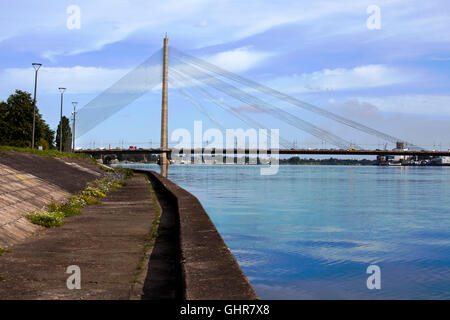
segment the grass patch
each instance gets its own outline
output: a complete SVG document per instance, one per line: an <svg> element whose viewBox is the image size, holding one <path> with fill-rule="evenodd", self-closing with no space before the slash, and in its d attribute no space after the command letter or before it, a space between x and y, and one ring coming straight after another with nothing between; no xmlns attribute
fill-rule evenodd
<svg viewBox="0 0 450 320"><path fill-rule="evenodd" d="M106 172L113 173L111 172L116 172L120 174L122 177L126 179L132 177L134 174L133 170L126 168L119 167L111 168L113 167L100 166L100 169Z"/></svg>
<svg viewBox="0 0 450 320"><path fill-rule="evenodd" d="M4 151L5 152L7 151L22 152L35 154L46 157L65 157L83 159L87 159L96 163L95 159L83 153L63 152L59 152L58 150L54 149L41 150L37 149L25 148L9 146L0 146L0 152Z"/></svg>
<svg viewBox="0 0 450 320"><path fill-rule="evenodd" d="M4 253L11 252L10 250L6 249L0 248L0 255L1 257Z"/></svg>
<svg viewBox="0 0 450 320"><path fill-rule="evenodd" d="M142 273L146 259L148 259L149 252L154 246L156 239L158 236L158 227L160 222L161 212L158 200L153 188L151 184L146 175L144 175L147 182L147 185L149 189L155 210L155 217L153 221L151 230L147 235L145 241L143 249L143 254L138 263L136 268L135 277L132 282L133 284L140 283L142 282L138 280L139 275Z"/></svg>
<svg viewBox="0 0 450 320"><path fill-rule="evenodd" d="M153 188L151 184L146 177L148 184L148 186L154 206L155 210L155 217L152 224L152 228L150 232L147 237L145 246L144 247L144 251L148 251L152 246L153 248L156 239L158 235L158 227L160 222L161 212L158 200Z"/></svg>
<svg viewBox="0 0 450 320"><path fill-rule="evenodd" d="M36 211L28 214L24 216L31 222L31 223L42 226L48 228L56 227L61 226L64 218L64 214L60 212L47 212L43 211L43 212Z"/></svg>
<svg viewBox="0 0 450 320"><path fill-rule="evenodd" d="M47 206L47 210L36 211L26 214L25 217L34 224L49 228L58 227L62 225L65 218L81 214L82 212L82 208L88 205L100 203L99 199L105 197L107 193L127 184L123 179L127 179L130 175L114 171L112 172L108 172L102 179L98 179L88 184L87 186L80 194L67 198L60 202L52 202Z"/></svg>
<svg viewBox="0 0 450 320"><path fill-rule="evenodd" d="M6 249L0 248L0 258L4 253L11 252L10 250ZM0 281L3 281L7 279L0 274Z"/></svg>

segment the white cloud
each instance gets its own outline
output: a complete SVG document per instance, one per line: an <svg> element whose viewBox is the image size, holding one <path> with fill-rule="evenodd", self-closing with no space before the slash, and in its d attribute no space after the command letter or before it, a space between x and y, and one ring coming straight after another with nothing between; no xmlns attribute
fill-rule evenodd
<svg viewBox="0 0 450 320"><path fill-rule="evenodd" d="M57 88L63 86L71 93L99 93L109 88L111 93L131 93L146 92L155 88L155 84L160 82L162 71L161 65L148 65L133 69L109 69L105 68L77 66L73 67L43 67L39 70L38 79L38 88L40 93L53 93L57 92ZM0 73L0 85L5 94L13 92L18 88L30 91L34 86L34 68L9 68Z"/></svg>
<svg viewBox="0 0 450 320"><path fill-rule="evenodd" d="M295 74L287 77L281 77L269 82L269 85L280 89L286 92L295 93L344 90L355 89L372 88L393 85L401 83L406 83L415 80L417 76L410 72L406 75L402 70L384 65L365 65L355 67L351 69L342 68L330 69L325 69L311 73L306 73L299 75Z"/></svg>
<svg viewBox="0 0 450 320"><path fill-rule="evenodd" d="M308 41L320 41L327 43L329 38L337 35L362 34L368 32L365 26L366 14L365 10L372 0L363 0L356 2L352 0L327 0L304 2L293 0L278 1L240 0L217 0L213 2L205 0L172 0L162 1L134 0L104 0L86 1L79 4L81 11L81 30L69 30L65 27L68 16L66 10L67 4L63 2L54 3L30 1L8 2L0 3L0 10L5 18L0 21L1 40L17 37L21 50L37 52L50 58L60 55L80 53L100 49L106 45L120 41L137 34L140 40L146 41L160 37L167 31L169 36L184 42L190 47L230 42L245 38L285 24L297 24L300 33ZM448 41L448 32L449 22L439 1L428 1L426 5L419 0L389 0L378 3L382 9L382 33L368 33L369 40L378 37L411 37L414 33L414 39L431 40L441 42ZM37 36L42 37L37 41L23 41Z"/></svg>
<svg viewBox="0 0 450 320"><path fill-rule="evenodd" d="M24 37L43 40L21 43L21 50L38 52L41 56L52 59L59 55L68 55L99 50L105 46L125 39L139 30L146 30L146 37L158 30L160 37L184 17L189 17L189 20L198 18L199 11L208 6L208 0L191 0L187 1L169 0L165 1L129 0L118 0L113 2L108 0L85 1L80 6L81 28L76 30L69 30L65 24L69 16L66 11L67 5L62 2L57 3L28 1L26 5L19 3L0 4L0 11L5 13L5 19L0 20L0 29L3 33L0 38L4 40L16 37L20 39ZM45 46L40 47L40 42L45 42Z"/></svg>
<svg viewBox="0 0 450 320"><path fill-rule="evenodd" d="M377 107L367 102L362 102L355 98L353 98L338 104L334 104L330 110L331 111L345 117L354 118L364 119L369 118L376 118L380 117L380 113Z"/></svg>
<svg viewBox="0 0 450 320"><path fill-rule="evenodd" d="M353 120L363 123L368 126L413 143L427 149L437 149L440 143L444 150L449 148L450 134L449 126L450 122L450 96L446 95L422 95L412 94L410 95L395 95L375 98L371 97L350 98L342 103L333 105L328 108L331 111L342 115ZM341 136L349 135L354 137L359 141L363 141L367 144L371 144L380 146L380 140L366 136L356 136L355 131L342 127L333 132Z"/></svg>
<svg viewBox="0 0 450 320"><path fill-rule="evenodd" d="M58 92L57 88L63 86L68 88L71 93L93 93L103 91L118 80L130 70L122 69L112 69L76 66L68 68L60 67L56 68L42 67L38 73L38 90L42 93L53 93ZM9 68L0 73L0 83L3 91L10 93L19 87L30 92L34 86L34 68Z"/></svg>
<svg viewBox="0 0 450 320"><path fill-rule="evenodd" d="M250 69L272 55L272 53L264 52L253 51L248 47L242 47L229 51L221 52L211 56L205 57L205 61L206 60L229 71L234 72L241 72Z"/></svg>
<svg viewBox="0 0 450 320"><path fill-rule="evenodd" d="M414 94L408 95L397 95L382 97L359 97L358 100L374 105L377 109L383 112L403 113L410 114L437 115L450 115L450 95L436 95L428 94L426 95Z"/></svg>
<svg viewBox="0 0 450 320"><path fill-rule="evenodd" d="M135 70L129 75L130 69L116 68L115 69L96 67L77 66L71 67L43 67L39 70L38 77L38 88L40 93L53 93L57 92L57 88L61 86L67 87L71 93L98 93L108 88L126 74L128 78L120 84L116 89L129 92L139 90L148 91L147 84L153 84L155 79L161 72L161 66L155 65L156 70L149 70L149 66ZM251 51L249 48L245 47L230 51L219 53L209 57L210 61L220 66L235 72L246 70L256 65L271 54L269 53ZM0 71L0 85L2 94L8 94L19 88L32 92L34 84L34 69L30 67L28 68L10 68Z"/></svg>

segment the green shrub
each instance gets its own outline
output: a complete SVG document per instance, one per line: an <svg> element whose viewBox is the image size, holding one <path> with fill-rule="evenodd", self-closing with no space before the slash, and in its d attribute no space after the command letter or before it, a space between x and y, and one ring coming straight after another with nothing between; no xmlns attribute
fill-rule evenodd
<svg viewBox="0 0 450 320"><path fill-rule="evenodd" d="M60 209L60 204L56 203L57 202L52 202L47 205L47 207L49 212L59 211Z"/></svg>
<svg viewBox="0 0 450 320"><path fill-rule="evenodd" d="M127 179L133 176L134 174L134 173L131 169L125 168L116 168L116 171L120 174L122 179Z"/></svg>
<svg viewBox="0 0 450 320"><path fill-rule="evenodd" d="M102 203L94 197L88 196L84 196L85 202L86 200L87 205L97 204Z"/></svg>
<svg viewBox="0 0 450 320"><path fill-rule="evenodd" d="M82 191L82 195L84 196L98 198L102 198L106 196L107 195L98 188L90 185L87 186L85 190Z"/></svg>
<svg viewBox="0 0 450 320"><path fill-rule="evenodd" d="M82 212L81 207L74 206L69 203L68 204L63 206L61 212L63 213L64 217L69 217L81 214Z"/></svg>
<svg viewBox="0 0 450 320"><path fill-rule="evenodd" d="M46 212L42 213L38 212L27 214L26 217L28 220L34 224L49 228L61 226L64 218L64 213L57 211L55 212Z"/></svg>
<svg viewBox="0 0 450 320"><path fill-rule="evenodd" d="M40 211L27 214L26 218L33 223L39 225L50 228L62 225L63 218L78 215L82 213L81 209L87 205L95 204L99 203L98 198L106 197L106 194L118 188L127 185L123 180L133 175L132 170L124 169L123 170L110 172L107 173L104 178L96 180L88 184L86 188L78 195L75 195L66 199L66 198L61 202L53 202L47 205L48 211L44 212Z"/></svg>

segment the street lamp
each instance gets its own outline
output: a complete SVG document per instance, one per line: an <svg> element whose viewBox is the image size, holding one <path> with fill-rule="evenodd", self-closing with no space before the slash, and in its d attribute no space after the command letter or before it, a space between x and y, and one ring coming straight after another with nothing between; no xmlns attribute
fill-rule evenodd
<svg viewBox="0 0 450 320"><path fill-rule="evenodd" d="M33 106L33 118L32 137L32 149L34 149L35 141L35 122L36 104L36 95L37 83L37 79L38 71L42 65L41 63L32 63L32 65L35 70L35 85L34 89Z"/></svg>
<svg viewBox="0 0 450 320"><path fill-rule="evenodd" d="M73 127L72 131L73 139L73 146L72 150L75 151L75 131L76 115L76 107L78 103L79 102L72 102L74 109L72 113L73 115Z"/></svg>
<svg viewBox="0 0 450 320"><path fill-rule="evenodd" d="M61 94L61 104L60 121L60 146L59 151L62 152L62 121L63 103L63 95L66 88L60 87L58 88Z"/></svg>

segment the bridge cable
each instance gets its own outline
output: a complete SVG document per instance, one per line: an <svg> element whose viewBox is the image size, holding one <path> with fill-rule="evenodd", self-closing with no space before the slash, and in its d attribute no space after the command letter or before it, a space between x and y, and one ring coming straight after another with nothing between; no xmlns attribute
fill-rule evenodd
<svg viewBox="0 0 450 320"><path fill-rule="evenodd" d="M214 77L190 64L173 57L182 64L175 65L177 70L192 77L213 88L252 106L261 111L269 113L286 123L287 123L301 130L309 133L338 147L346 149L352 144L337 136L289 113L241 90L236 87Z"/></svg>
<svg viewBox="0 0 450 320"><path fill-rule="evenodd" d="M315 136L322 140L328 141L332 144L344 149L348 148L349 143L342 139L303 120L299 119L292 115L286 117L287 112L280 110L269 110L261 108L261 100L243 92L233 86L232 92L223 87L230 85L224 83L217 85L217 81L221 80L209 78L207 81L203 80L199 80L204 83L218 90L223 92L228 95L232 96L241 101L247 104L252 106L259 111L264 112L271 114L276 117L289 124L294 126L299 129ZM196 75L189 74L193 77L200 78ZM216 85L215 85L211 82L216 82ZM248 100L249 97L254 100ZM239 93L236 96L236 91ZM281 111L285 114L280 114ZM264 102L266 105L268 104ZM297 119L290 119L295 118Z"/></svg>
<svg viewBox="0 0 450 320"><path fill-rule="evenodd" d="M173 85L181 95L182 95L192 104L203 114L213 123L220 128L220 130L223 134L226 130L226 127L209 112L208 112L206 108L191 95L186 90L182 89L183 85L178 82L181 80L175 80L173 74L172 75L170 71L169 74L169 83Z"/></svg>
<svg viewBox="0 0 450 320"><path fill-rule="evenodd" d="M205 61L199 58L194 57L178 50L176 48L172 48L172 54L185 59L198 66L204 69L224 77L252 88L261 92L272 96L288 103L328 118L369 134L383 139L387 141L395 143L403 140L407 146L412 149L422 149L422 148L404 140L384 133L352 120L346 118L324 109L300 100L274 89L225 70L219 67Z"/></svg>
<svg viewBox="0 0 450 320"><path fill-rule="evenodd" d="M77 124L76 137L79 138L102 122L109 118L146 93L161 83L162 73L162 48L155 52L146 60L135 68L130 71L108 88L99 94L77 112Z"/></svg>
<svg viewBox="0 0 450 320"><path fill-rule="evenodd" d="M201 87L188 79L174 69L169 66L169 81L171 76L175 77L187 87L193 88L209 101L215 104L221 108L239 119L246 124L251 128L257 127L264 130L263 133L269 140L270 136L268 135L269 129L255 120L243 114L241 114L225 103L221 101L216 97L215 97L206 90ZM289 148L289 142L285 139L280 136L280 144L286 148Z"/></svg>

